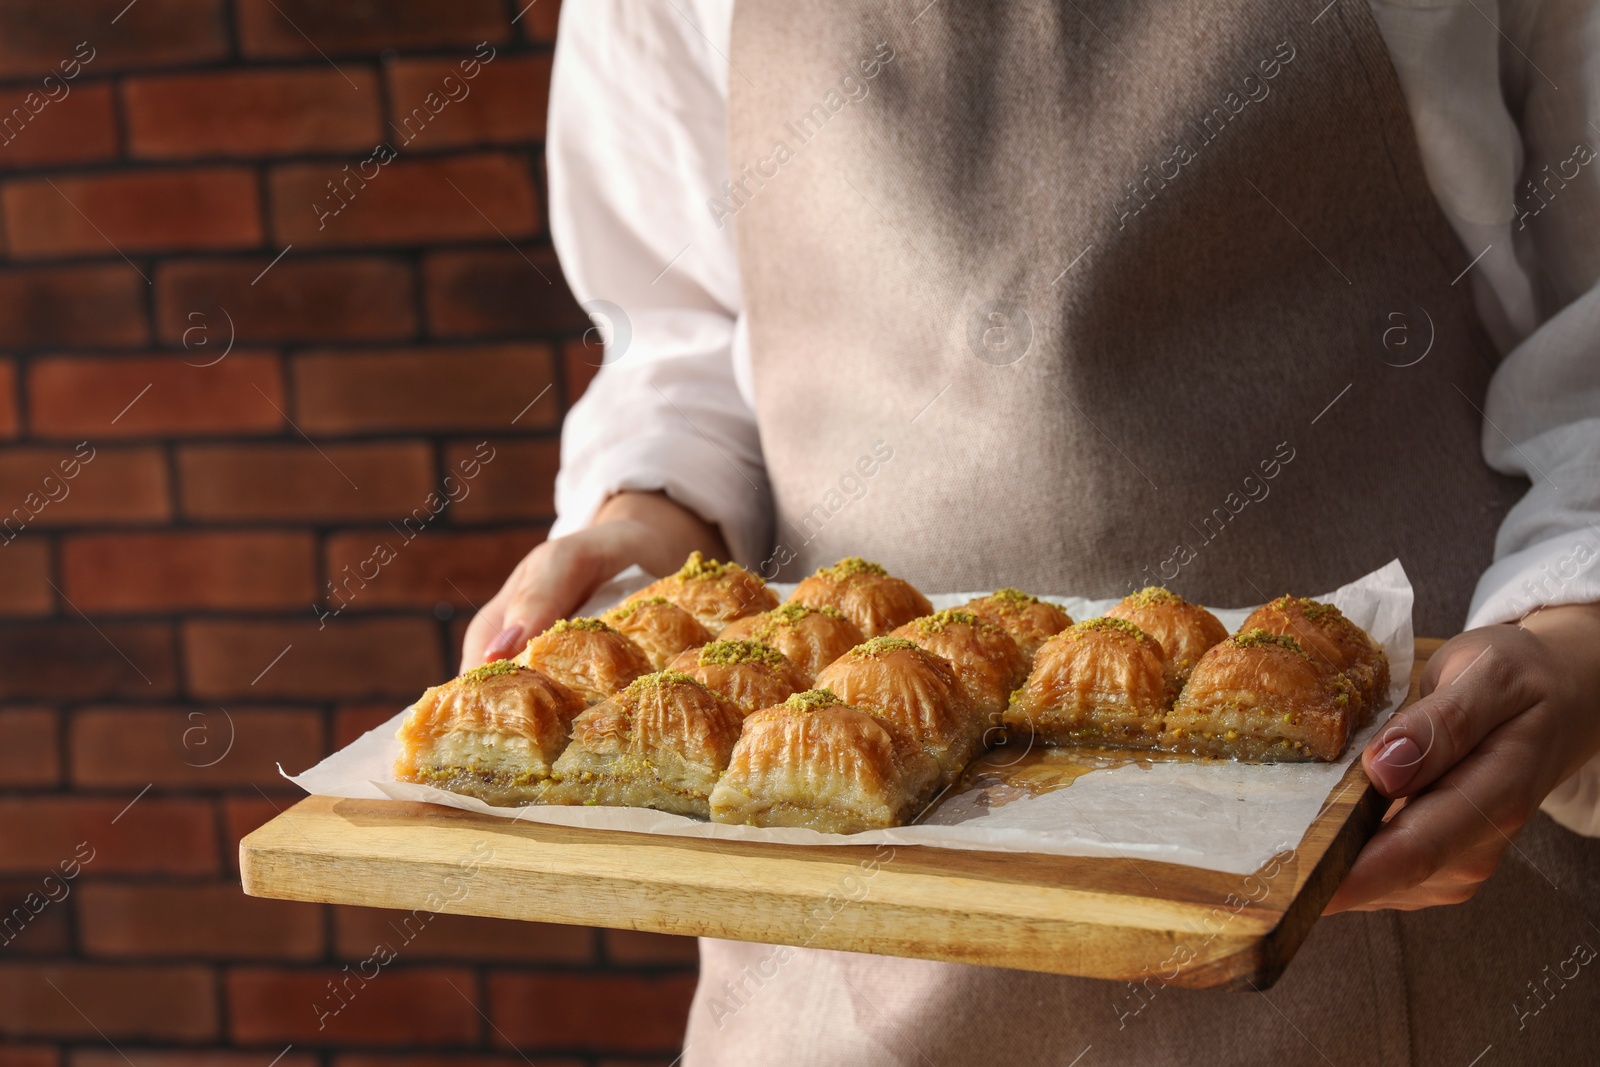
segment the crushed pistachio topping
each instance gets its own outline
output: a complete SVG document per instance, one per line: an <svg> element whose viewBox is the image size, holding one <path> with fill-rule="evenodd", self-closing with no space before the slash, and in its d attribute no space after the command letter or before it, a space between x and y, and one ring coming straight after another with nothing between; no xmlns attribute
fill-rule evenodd
<svg viewBox="0 0 1600 1067"><path fill-rule="evenodd" d="M1270 645L1281 647L1302 656L1308 656L1299 642L1292 637L1273 633L1265 629L1258 628L1235 635L1230 639L1237 647L1244 648L1260 647Z"/></svg>
<svg viewBox="0 0 1600 1067"><path fill-rule="evenodd" d="M842 701L828 688L809 690L791 695L782 706L790 710L810 712L837 705L844 705Z"/></svg>
<svg viewBox="0 0 1600 1067"><path fill-rule="evenodd" d="M616 633L614 629L598 618L586 617L579 617L570 619L561 619L544 632L548 634L556 634L574 631Z"/></svg>
<svg viewBox="0 0 1600 1067"><path fill-rule="evenodd" d="M758 640L736 640L714 641L702 647L697 660L700 665L734 665L746 663L760 663L775 668L781 667L787 662L783 654Z"/></svg>
<svg viewBox="0 0 1600 1067"><path fill-rule="evenodd" d="M1150 641L1149 637L1134 623L1122 619L1104 616L1100 616L1076 623L1071 629L1073 633L1081 635L1092 631L1116 631L1140 641Z"/></svg>
<svg viewBox="0 0 1600 1067"><path fill-rule="evenodd" d="M817 574L838 581L844 581L857 575L887 576L887 572L880 564L867 561L859 557L845 557L830 567L818 568Z"/></svg>
<svg viewBox="0 0 1600 1067"><path fill-rule="evenodd" d="M1040 603L1039 598L1014 587L1004 587L993 592L986 598L981 598L992 602L997 606L1010 610L1019 610L1026 605Z"/></svg>
<svg viewBox="0 0 1600 1067"><path fill-rule="evenodd" d="M703 683L680 671L665 670L641 676L629 684L624 691L625 696L637 697L662 688L688 685L704 689Z"/></svg>
<svg viewBox="0 0 1600 1067"><path fill-rule="evenodd" d="M912 624L919 633L926 636L941 633L950 625L963 625L977 627L985 626L973 612L960 608L949 608L913 620Z"/></svg>
<svg viewBox="0 0 1600 1067"><path fill-rule="evenodd" d="M793 601L789 601L766 613L768 624L779 622L791 625L812 614L820 614L839 619L845 618L843 614L837 609L831 606L816 607Z"/></svg>
<svg viewBox="0 0 1600 1067"><path fill-rule="evenodd" d="M1180 604L1184 603L1184 599L1162 586L1148 586L1131 594L1124 599L1124 603L1137 607Z"/></svg>
<svg viewBox="0 0 1600 1067"><path fill-rule="evenodd" d="M683 580L699 580L721 578L730 568L736 568L737 564L722 562L712 559L705 559L699 550L694 550L674 577Z"/></svg>
<svg viewBox="0 0 1600 1067"><path fill-rule="evenodd" d="M1310 621L1318 622L1338 620L1343 622L1344 616L1337 606L1307 598L1299 598L1286 595L1273 602L1271 606L1284 610L1297 609Z"/></svg>
<svg viewBox="0 0 1600 1067"><path fill-rule="evenodd" d="M870 639L850 650L848 654L857 658L878 658L899 650L920 648L915 643L906 639L889 636L881 636Z"/></svg>
<svg viewBox="0 0 1600 1067"><path fill-rule="evenodd" d="M492 677L517 673L525 668L509 659L503 659L483 664L461 675L459 680L468 684L480 683Z"/></svg>
<svg viewBox="0 0 1600 1067"><path fill-rule="evenodd" d="M633 616L639 609L647 605L659 605L671 603L665 597L654 596L646 598L631 600L608 611L602 617L613 622L622 622Z"/></svg>

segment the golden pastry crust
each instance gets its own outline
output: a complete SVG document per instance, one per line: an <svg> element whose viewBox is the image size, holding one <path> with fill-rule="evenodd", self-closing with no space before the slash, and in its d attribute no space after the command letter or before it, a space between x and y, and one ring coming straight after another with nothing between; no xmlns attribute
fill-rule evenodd
<svg viewBox="0 0 1600 1067"><path fill-rule="evenodd" d="M778 599L761 578L735 563L706 560L699 551L693 551L678 572L655 582L628 597L624 603L656 597L663 597L691 614L713 635L732 620L769 610L778 605Z"/></svg>
<svg viewBox="0 0 1600 1067"><path fill-rule="evenodd" d="M1345 617L1336 606L1309 599L1284 596L1260 607L1245 620L1240 632L1258 629L1293 637L1318 664L1336 673L1343 673L1356 687L1359 703L1356 724L1360 725L1388 702L1390 667L1386 653L1365 631Z"/></svg>
<svg viewBox="0 0 1600 1067"><path fill-rule="evenodd" d="M770 827L804 827L829 833L852 833L899 825L913 816L929 796L939 775L937 765L913 740L882 719L841 702L832 692L814 690L793 696L783 704L758 711L747 718L727 770L710 797L710 818L717 822Z"/></svg>
<svg viewBox="0 0 1600 1067"><path fill-rule="evenodd" d="M1031 662L1046 641L1073 624L1071 617L1060 607L1011 587L1007 587L968 602L964 607L983 621L1006 630Z"/></svg>
<svg viewBox="0 0 1600 1067"><path fill-rule="evenodd" d="M502 660L480 667L444 684L428 689L409 712L397 735L402 747L393 769L396 780L432 785L502 806L531 802L567 744L571 722L584 708L576 694L541 672Z"/></svg>
<svg viewBox="0 0 1600 1067"><path fill-rule="evenodd" d="M628 601L600 615L601 620L632 640L646 655L653 669L663 670L683 651L701 646L713 640L713 635L692 615L663 597L648 597Z"/></svg>
<svg viewBox="0 0 1600 1067"><path fill-rule="evenodd" d="M1040 649L1025 685L1014 693L1002 719L1009 733L1020 739L1031 735L1046 744L1154 747L1160 736L1170 688L1159 642L1126 620L1099 617L1080 622L1052 638Z"/></svg>
<svg viewBox="0 0 1600 1067"><path fill-rule="evenodd" d="M814 608L802 603L790 601L769 611L732 622L717 637L721 640L753 639L776 648L812 677L823 668L866 639L857 626L834 607Z"/></svg>
<svg viewBox="0 0 1600 1067"><path fill-rule="evenodd" d="M663 671L641 677L611 698L580 713L573 722L571 742L553 767L553 778L539 799L545 803L648 807L678 814L708 817L708 796L726 768L741 729L744 714L732 702L682 673Z"/></svg>
<svg viewBox="0 0 1600 1067"><path fill-rule="evenodd" d="M833 607L854 622L867 638L882 636L915 618L932 612L932 603L909 583L888 574L881 565L849 556L830 567L821 568L800 582L789 598L790 602L804 604L814 608Z"/></svg>
<svg viewBox="0 0 1600 1067"><path fill-rule="evenodd" d="M1228 636L1227 628L1205 608L1191 603L1162 587L1151 586L1129 595L1107 612L1107 616L1132 622L1161 645L1164 661L1176 685L1181 686L1203 654Z"/></svg>
<svg viewBox="0 0 1600 1067"><path fill-rule="evenodd" d="M1200 659L1167 719L1161 745L1168 750L1262 762L1324 760L1338 759L1356 726L1358 694L1346 676L1320 667L1295 638L1254 628L1217 644Z"/></svg>
<svg viewBox="0 0 1600 1067"><path fill-rule="evenodd" d="M580 618L559 621L529 642L514 661L541 671L568 687L588 705L593 705L615 693L652 669L648 657L634 642L598 619Z"/></svg>
<svg viewBox="0 0 1600 1067"><path fill-rule="evenodd" d="M891 636L909 640L926 650L949 661L955 669L957 679L973 705L988 723L1005 710L1011 692L1025 680L1029 671L1028 660L1012 637L1002 628L982 621L972 612L961 609L946 609L915 620L895 630Z"/></svg>
<svg viewBox="0 0 1600 1067"><path fill-rule="evenodd" d="M854 649L822 671L815 680L815 688L831 690L841 700L886 720L919 744L939 765L942 785L954 781L977 752L985 723L961 686L950 662L900 637L877 637Z"/></svg>
<svg viewBox="0 0 1600 1067"><path fill-rule="evenodd" d="M731 700L747 713L780 703L788 697L809 687L811 679L777 649L753 640L717 640L700 648L684 651L674 661L669 669L684 673Z"/></svg>

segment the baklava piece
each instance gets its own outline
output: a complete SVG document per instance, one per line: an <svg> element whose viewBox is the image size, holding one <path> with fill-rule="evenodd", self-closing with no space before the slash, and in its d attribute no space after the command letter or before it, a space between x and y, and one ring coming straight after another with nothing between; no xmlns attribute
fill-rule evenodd
<svg viewBox="0 0 1600 1067"><path fill-rule="evenodd" d="M931 613L933 609L928 599L906 581L889 575L881 565L850 556L829 567L821 568L798 584L788 600L815 608L833 607L853 622L867 638L882 636L917 617Z"/></svg>
<svg viewBox="0 0 1600 1067"><path fill-rule="evenodd" d="M1228 636L1227 628L1205 608L1191 603L1163 587L1151 586L1129 595L1107 612L1107 616L1132 622L1161 645L1164 661L1175 684L1180 687L1204 653Z"/></svg>
<svg viewBox="0 0 1600 1067"><path fill-rule="evenodd" d="M1357 693L1347 677L1319 666L1296 639L1257 628L1223 640L1200 659L1167 719L1161 747L1174 751L1260 762L1336 760L1342 752L1357 722Z"/></svg>
<svg viewBox="0 0 1600 1067"><path fill-rule="evenodd" d="M436 786L504 807L531 802L567 744L572 721L584 708L576 694L541 672L502 660L484 665L442 685L429 688L410 711L397 734L402 748L393 770L396 780Z"/></svg>
<svg viewBox="0 0 1600 1067"><path fill-rule="evenodd" d="M831 690L841 701L880 717L918 743L938 764L942 785L955 780L978 750L985 723L964 692L949 661L904 639L886 636L868 640L820 672L814 683L816 688Z"/></svg>
<svg viewBox="0 0 1600 1067"><path fill-rule="evenodd" d="M557 622L543 633L531 639L514 662L539 670L571 689L588 705L598 703L653 669L648 657L632 640L598 619L581 617Z"/></svg>
<svg viewBox="0 0 1600 1067"><path fill-rule="evenodd" d="M641 677L610 699L580 713L573 722L571 742L553 767L553 779L539 799L544 803L645 807L682 815L708 817L708 797L726 767L740 733L743 715L737 705L681 672L663 671Z"/></svg>
<svg viewBox="0 0 1600 1067"><path fill-rule="evenodd" d="M809 688L810 677L776 649L754 640L717 640L700 648L685 651L671 664L671 669L684 673L731 700L747 713L780 703L792 694Z"/></svg>
<svg viewBox="0 0 1600 1067"><path fill-rule="evenodd" d="M1002 719L1013 740L1031 736L1048 745L1104 745L1141 748L1154 747L1159 739L1170 689L1160 644L1134 624L1122 619L1099 617L1079 622L1051 639L1040 649L1025 685L1014 693Z"/></svg>
<svg viewBox="0 0 1600 1067"><path fill-rule="evenodd" d="M781 705L760 710L747 718L726 772L711 795L710 809L712 821L768 827L803 827L830 833L851 833L896 826L913 817L931 793L939 773L936 764L913 740L884 720L846 704L824 689L794 695Z"/></svg>
<svg viewBox="0 0 1600 1067"><path fill-rule="evenodd" d="M946 609L915 620L895 630L891 636L909 640L925 650L946 659L954 667L958 681L975 708L989 721L1005 709L1011 692L1025 680L1029 669L1028 661L1015 641L1003 628L981 621L973 612L962 609Z"/></svg>
<svg viewBox="0 0 1600 1067"><path fill-rule="evenodd" d="M717 636L722 640L753 639L778 649L811 677L852 648L866 640L860 629L837 609L829 606L815 608L791 600L765 613L733 621Z"/></svg>
<svg viewBox="0 0 1600 1067"><path fill-rule="evenodd" d="M1380 708L1387 704L1390 681L1390 666L1384 650L1361 628L1346 618L1336 606L1306 598L1284 596L1262 606L1249 616L1241 628L1241 632L1257 629L1293 637L1317 663L1335 673L1342 673L1355 685L1359 703L1355 725L1361 726Z"/></svg>
<svg viewBox="0 0 1600 1067"><path fill-rule="evenodd" d="M735 563L704 559L700 551L694 551L676 574L659 580L627 598L626 602L661 597L675 604L692 615L713 635L732 620L769 610L778 604L777 598L761 578Z"/></svg>
<svg viewBox="0 0 1600 1067"><path fill-rule="evenodd" d="M693 616L664 597L655 596L628 601L600 615L601 620L632 640L646 655L654 670L664 669L683 651L703 645L713 640L713 635Z"/></svg>
<svg viewBox="0 0 1600 1067"><path fill-rule="evenodd" d="M967 603L964 607L983 621L1004 629L1016 642L1030 662L1046 641L1073 624L1071 617L1061 607L1008 586Z"/></svg>

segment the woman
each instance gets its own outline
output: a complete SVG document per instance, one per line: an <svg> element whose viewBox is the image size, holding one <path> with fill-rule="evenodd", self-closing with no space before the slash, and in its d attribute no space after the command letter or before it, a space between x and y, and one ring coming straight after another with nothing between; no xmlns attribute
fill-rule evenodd
<svg viewBox="0 0 1600 1067"><path fill-rule="evenodd" d="M876 558L925 589L1024 588L1111 597L1157 580L1209 604L1257 603L1285 590L1324 591L1398 556L1415 582L1419 633L1459 633L1433 659L1420 700L1362 754L1380 790L1406 803L1370 843L1282 982L1262 995L1162 990L1133 1013L1115 984L808 949L726 1009L763 946L703 941L701 990L691 1011L685 1063L1345 1063L1592 1062L1600 980L1582 976L1595 953L1600 781L1600 287L1600 178L1586 104L1600 98L1597 9L1583 1L1287 4L1223 0L1198 9L1092 0L1027 3L594 3L565 8L554 81L549 149L553 231L572 286L611 327L607 362L565 426L556 527L471 625L464 663L506 655L629 563L664 574L695 547L791 579L846 553Z"/></svg>

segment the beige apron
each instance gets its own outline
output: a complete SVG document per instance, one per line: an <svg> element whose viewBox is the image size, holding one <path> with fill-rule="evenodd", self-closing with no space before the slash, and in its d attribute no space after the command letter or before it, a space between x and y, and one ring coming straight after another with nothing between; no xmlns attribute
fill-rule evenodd
<svg viewBox="0 0 1600 1067"><path fill-rule="evenodd" d="M736 6L730 68L731 184L722 203L737 229L759 426L779 520L774 558L788 578L845 554L868 555L927 589L1023 588L1109 597L1157 581L1211 604L1255 603L1284 591L1324 591L1398 556L1413 579L1421 633L1455 632L1506 508L1524 485L1489 472L1480 457L1481 400L1495 360L1459 277L1469 263L1427 188L1398 86L1365 0L1289 5L1258 0L1146 5L1125 0L836 2L791 0ZM1264 996L1166 990L1146 1004L1119 984L830 952L798 951L769 979L766 947L705 941L685 1063L864 1064L1081 1063L1467 1063L1489 1044L1509 1062L1593 1062L1600 980L1586 965L1536 1014L1526 987L1600 937L1584 915L1600 881L1596 847L1540 818L1501 873L1471 905L1408 916L1347 916L1320 924L1283 980Z"/></svg>

